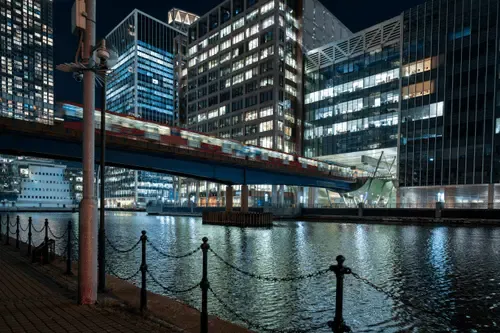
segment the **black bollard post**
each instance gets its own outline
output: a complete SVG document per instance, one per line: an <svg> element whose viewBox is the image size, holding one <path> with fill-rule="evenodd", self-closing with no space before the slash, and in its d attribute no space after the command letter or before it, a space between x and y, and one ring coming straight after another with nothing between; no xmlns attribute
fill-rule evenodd
<svg viewBox="0 0 500 333"><path fill-rule="evenodd" d="M29 217L28 224L28 255L31 256L32 246L32 217Z"/></svg>
<svg viewBox="0 0 500 333"><path fill-rule="evenodd" d="M343 266L345 259L342 255L336 256L337 265L330 266L330 270L334 272L336 276L336 281L337 285L336 290L336 299L335 314L334 321L329 321L328 324L334 333L338 333L351 332L350 327L345 324L343 317L343 283L345 274L351 274L351 269L347 267Z"/></svg>
<svg viewBox="0 0 500 333"><path fill-rule="evenodd" d="M10 219L9 215L7 215L6 222L7 222L6 229L6 240L5 244L8 245L10 244Z"/></svg>
<svg viewBox="0 0 500 333"><path fill-rule="evenodd" d="M71 259L72 253L72 223L70 219L68 222L67 231L68 235L67 242L67 251L66 270L66 275L73 275L72 272L72 257Z"/></svg>
<svg viewBox="0 0 500 333"><path fill-rule="evenodd" d="M208 276L207 269L207 254L210 247L208 243L208 238L204 236L202 240L203 242L201 246L203 257L203 262L202 279L200 285L202 292L202 299L201 316L200 333L208 333L208 316L207 301L207 297L209 286Z"/></svg>
<svg viewBox="0 0 500 333"><path fill-rule="evenodd" d="M20 248L19 239L19 232L20 218L21 217L17 216L16 221L16 248L18 249Z"/></svg>
<svg viewBox="0 0 500 333"><path fill-rule="evenodd" d="M147 308L147 297L146 274L147 270L146 253L146 244L147 240L146 231L142 230L144 231L141 231L142 253L142 260L140 268L142 275L141 287L140 302L140 308L141 312L143 312L148 309Z"/></svg>
<svg viewBox="0 0 500 333"><path fill-rule="evenodd" d="M49 224L48 219L45 219L45 224L44 222L45 228L44 249L43 252L43 264L48 264L49 260L48 255L49 257L49 248L48 244L49 240L48 233Z"/></svg>

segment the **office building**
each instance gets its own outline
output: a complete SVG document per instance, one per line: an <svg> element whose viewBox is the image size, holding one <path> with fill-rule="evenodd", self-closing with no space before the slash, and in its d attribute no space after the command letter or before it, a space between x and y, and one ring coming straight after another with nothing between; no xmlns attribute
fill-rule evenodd
<svg viewBox="0 0 500 333"><path fill-rule="evenodd" d="M305 81L305 129L304 152L306 156L330 159L368 171L375 179L355 193L345 196L357 203L382 204L391 206L434 207L437 201L449 207L500 208L500 196L498 163L500 151L499 88L499 2L495 0L473 1L434 0L405 11L399 16L358 33L345 40L329 44L307 53ZM393 187L391 183L396 183L397 189L387 190Z"/></svg>
<svg viewBox="0 0 500 333"><path fill-rule="evenodd" d="M51 0L27 0L21 1L5 0L0 2L0 116L52 124L54 107L53 54L53 17L52 8L53 4Z"/></svg>
<svg viewBox="0 0 500 333"><path fill-rule="evenodd" d="M222 3L205 14L189 27L187 61L187 107L180 119L185 121L184 126L192 130L210 133L223 138L232 138L248 144L289 152L300 152L302 140L302 77L303 49L313 48L325 42L348 36L351 32L316 0L307 0L303 2L286 1L230 0Z"/></svg>
<svg viewBox="0 0 500 333"><path fill-rule="evenodd" d="M499 24L500 4L498 0L464 1L440 1L434 0L403 12L401 113L399 159L400 206L417 203L423 206L431 206L437 201L445 202L445 206L500 207L500 189L497 185L500 181L500 141L499 48L500 32Z"/></svg>
<svg viewBox="0 0 500 333"><path fill-rule="evenodd" d="M400 98L400 75L401 19L397 17L355 34L346 39L328 44L307 53L305 68L305 79L304 156L329 161L333 161L367 171L378 176L383 175L384 180L371 181L361 190L342 199L336 198L338 202L349 200L353 203L370 203L395 199L395 191L392 180L396 175L397 166L396 162L397 154L398 115Z"/></svg>
<svg viewBox="0 0 500 333"><path fill-rule="evenodd" d="M145 120L173 124L174 120L174 37L185 33L174 27L138 10L135 10L129 15L107 35L106 39L117 51L119 56L117 64L113 68L109 76L106 94L107 100L107 108L111 111L139 117Z"/></svg>

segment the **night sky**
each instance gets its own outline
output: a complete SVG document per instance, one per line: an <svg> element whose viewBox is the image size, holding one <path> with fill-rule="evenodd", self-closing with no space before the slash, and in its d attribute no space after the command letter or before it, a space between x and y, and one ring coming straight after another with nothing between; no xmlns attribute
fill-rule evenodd
<svg viewBox="0 0 500 333"><path fill-rule="evenodd" d="M169 1L149 0L134 1L128 0L115 1L107 0L97 0L97 40L103 37L127 15L136 8L166 22L168 10L175 7L200 15L204 14L221 2L212 0L199 1L191 0L173 0ZM323 0L322 3L353 32L356 32L393 17L399 14L404 10L424 2L424 0L408 0L404 1L394 0L361 0L341 1ZM74 0L54 0L54 49L55 55L54 59L55 65L66 62L71 62L74 58L78 41L76 36L71 34L71 8ZM82 99L82 85L73 80L71 74L55 72L55 93L56 101L69 101L81 103ZM99 108L100 99L96 97L96 104Z"/></svg>

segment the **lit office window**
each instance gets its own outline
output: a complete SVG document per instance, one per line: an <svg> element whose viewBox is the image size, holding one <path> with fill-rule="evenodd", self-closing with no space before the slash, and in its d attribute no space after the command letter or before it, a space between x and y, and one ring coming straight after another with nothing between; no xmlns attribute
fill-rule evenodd
<svg viewBox="0 0 500 333"><path fill-rule="evenodd" d="M261 50L260 53L260 58L261 60L264 59L269 56L274 54L274 45L272 45L268 47Z"/></svg>
<svg viewBox="0 0 500 333"><path fill-rule="evenodd" d="M259 32L259 24L255 24L255 25L251 27L246 29L246 36L247 38Z"/></svg>
<svg viewBox="0 0 500 333"><path fill-rule="evenodd" d="M232 42L233 40L233 44L236 44L244 40L245 36L245 34L246 33L242 32L237 35L233 37Z"/></svg>
<svg viewBox="0 0 500 333"><path fill-rule="evenodd" d="M260 109L260 118L268 117L273 115L273 106L268 106L270 107L265 107Z"/></svg>
<svg viewBox="0 0 500 333"><path fill-rule="evenodd" d="M208 58L208 56L207 52L205 52L199 55L199 62L202 62Z"/></svg>
<svg viewBox="0 0 500 333"><path fill-rule="evenodd" d="M221 54L220 60L220 64L221 64L231 59L231 52L228 52L226 53L222 55Z"/></svg>
<svg viewBox="0 0 500 333"><path fill-rule="evenodd" d="M244 61L242 58L241 60L234 62L233 61L232 70L234 71L238 70L244 67Z"/></svg>
<svg viewBox="0 0 500 333"><path fill-rule="evenodd" d="M274 0L263 5L260 9L260 13L263 14L273 9L274 9Z"/></svg>
<svg viewBox="0 0 500 333"><path fill-rule="evenodd" d="M402 93L403 99L406 99L428 95L434 92L434 80L430 81L427 81L403 87L402 88Z"/></svg>
<svg viewBox="0 0 500 333"><path fill-rule="evenodd" d="M249 42L248 43L248 50L252 50L257 47L258 47L259 43L259 40L260 39L256 38L254 39Z"/></svg>
<svg viewBox="0 0 500 333"><path fill-rule="evenodd" d="M260 145L261 146L265 148L272 149L273 143L272 137L268 136L266 137L262 137L259 139Z"/></svg>
<svg viewBox="0 0 500 333"><path fill-rule="evenodd" d="M257 110L253 110L245 113L245 121L249 121L254 120L258 118L258 114Z"/></svg>
<svg viewBox="0 0 500 333"><path fill-rule="evenodd" d="M259 55L257 52L253 54L246 57L245 60L245 66L246 66L250 65L259 61Z"/></svg>
<svg viewBox="0 0 500 333"><path fill-rule="evenodd" d="M210 54L207 56L211 57L215 55L219 52L219 47L218 45L214 47L209 50L208 54Z"/></svg>
<svg viewBox="0 0 500 333"><path fill-rule="evenodd" d="M262 30L263 30L274 24L274 16L271 16L266 19L262 21Z"/></svg>
<svg viewBox="0 0 500 333"><path fill-rule="evenodd" d="M247 22L248 23L258 18L259 9L256 9L250 13L246 16Z"/></svg>
<svg viewBox="0 0 500 333"><path fill-rule="evenodd" d="M244 74L242 73L237 75L236 75L232 77L232 83L233 85L236 84L243 82L244 78Z"/></svg>
<svg viewBox="0 0 500 333"><path fill-rule="evenodd" d="M245 18L243 17L233 23L233 31L238 29L244 26L245 24Z"/></svg>
<svg viewBox="0 0 500 333"><path fill-rule="evenodd" d="M220 50L222 51L230 47L231 45L231 40L229 39L225 41L220 44Z"/></svg>
<svg viewBox="0 0 500 333"><path fill-rule="evenodd" d="M220 32L220 38L222 38L230 34L231 32L231 25L229 25L226 27L221 29Z"/></svg>

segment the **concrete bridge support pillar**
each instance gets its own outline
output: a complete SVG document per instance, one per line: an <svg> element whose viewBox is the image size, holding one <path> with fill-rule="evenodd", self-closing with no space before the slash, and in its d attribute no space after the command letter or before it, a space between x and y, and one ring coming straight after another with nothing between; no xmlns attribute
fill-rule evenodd
<svg viewBox="0 0 500 333"><path fill-rule="evenodd" d="M494 184L488 184L488 209L493 209L494 207Z"/></svg>
<svg viewBox="0 0 500 333"><path fill-rule="evenodd" d="M280 207L284 207L285 201L285 192L284 185L280 185L279 194L279 205Z"/></svg>
<svg viewBox="0 0 500 333"><path fill-rule="evenodd" d="M308 207L310 208L314 208L316 203L316 188L312 187L308 187Z"/></svg>
<svg viewBox="0 0 500 333"><path fill-rule="evenodd" d="M228 212L232 211L233 205L233 189L231 185L227 185L229 186L226 186L225 198L226 204L226 211Z"/></svg>
<svg viewBox="0 0 500 333"><path fill-rule="evenodd" d="M210 182L206 181L205 182L206 195L205 200L206 198L205 202L205 206L208 207L209 205L209 183Z"/></svg>
<svg viewBox="0 0 500 333"><path fill-rule="evenodd" d="M272 185L271 202L272 206L278 206L278 190L277 185Z"/></svg>
<svg viewBox="0 0 500 333"><path fill-rule="evenodd" d="M248 185L242 185L241 188L241 212L248 212L249 194L249 190Z"/></svg>
<svg viewBox="0 0 500 333"><path fill-rule="evenodd" d="M200 190L200 181L196 181L195 192L195 205L196 207L199 206Z"/></svg>

